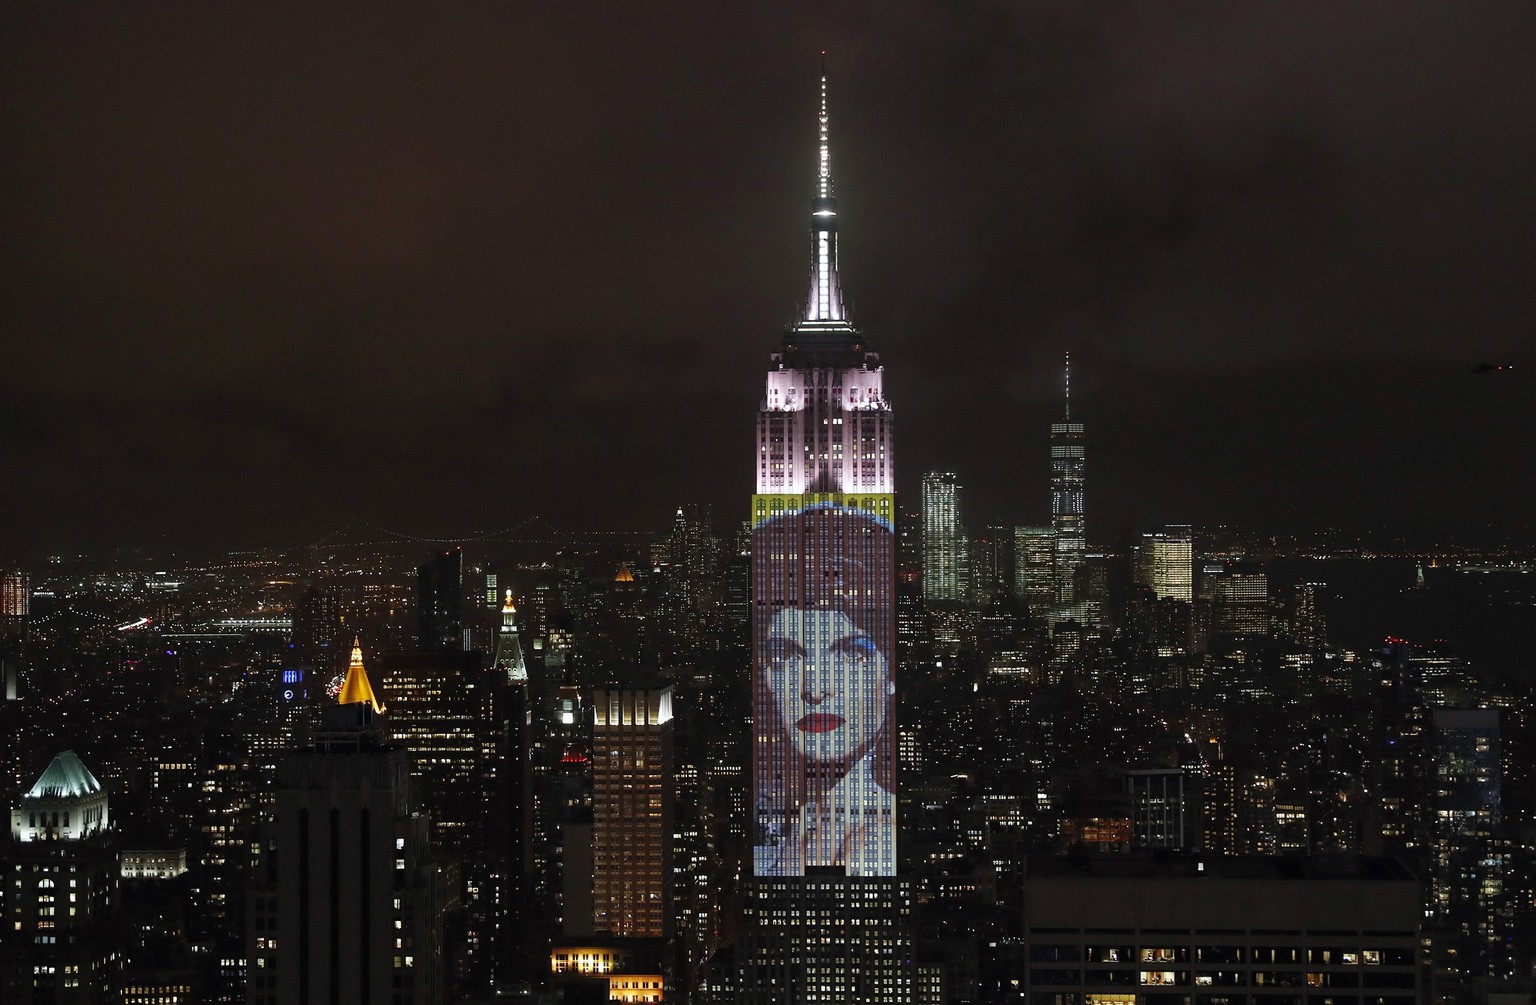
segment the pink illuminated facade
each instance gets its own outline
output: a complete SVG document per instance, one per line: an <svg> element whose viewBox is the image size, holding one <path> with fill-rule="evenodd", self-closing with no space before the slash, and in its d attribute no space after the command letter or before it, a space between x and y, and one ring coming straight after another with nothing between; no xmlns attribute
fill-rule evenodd
<svg viewBox="0 0 1536 1005"><path fill-rule="evenodd" d="M823 77L820 117L820 150L818 196L813 200L809 291L803 320L787 333L783 351L773 354L758 423L757 499L814 494L894 494L890 407L883 394L883 373L878 354L866 350L861 333L847 320L838 275L837 203L831 192L826 83ZM773 513L772 503L758 502L753 515L757 522Z"/></svg>

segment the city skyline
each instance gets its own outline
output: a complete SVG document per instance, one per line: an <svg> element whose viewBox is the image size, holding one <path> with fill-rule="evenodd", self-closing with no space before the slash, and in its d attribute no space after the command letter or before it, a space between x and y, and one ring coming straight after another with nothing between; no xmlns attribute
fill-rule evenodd
<svg viewBox="0 0 1536 1005"><path fill-rule="evenodd" d="M48 10L7 14L6 171L22 207L4 223L12 254L0 312L12 348L0 461L25 490L0 507L0 554L116 545L301 542L356 516L450 535L556 511L586 525L626 523L616 507L665 514L681 500L712 502L724 520L749 480L725 462L751 423L752 347L794 313L801 235L792 222L815 167L804 157L811 62L824 47L848 132L838 183L857 238L844 265L854 323L880 333L882 351L925 362L891 388L903 404L904 498L926 470L957 470L979 522L1045 523L1044 425L1057 415L1060 353L1075 355L1075 408L1094 429L1095 533L1106 539L1170 522L1375 523L1437 527L1521 523L1536 471L1506 459L1505 431L1534 421L1525 368L1473 376L1473 364L1527 359L1536 312L1524 275L1536 229L1526 182L1535 161L1516 8L1192 9L1159 22L1091 4L1068 12L982 6L891 8L871 42L869 12L698 14L685 8L642 23L623 13L579 28L552 14L423 21L391 8L359 35L339 8L303 19L308 46L285 46L281 69L267 57L300 23L282 7L181 18L173 7L76 19ZM654 452L688 430L695 463L657 472Z"/></svg>
<svg viewBox="0 0 1536 1005"><path fill-rule="evenodd" d="M56 218L27 200L8 218L34 240L13 299L59 339L29 343L0 409L0 465L14 480L0 522L0 752L12 827L0 840L0 989L6 1001L443 1003L1209 1005L1500 1005L1536 990L1536 688L1524 627L1536 597L1516 429L1524 402L1513 358L1449 368L1423 335L1447 303L1469 324L1529 300L1425 283L1385 365L1350 354L1388 335L1293 326L1388 301L1413 251L1343 228L1360 152L1295 117L1325 95L1304 85L1324 67L1248 63L1291 45L1300 26L1358 32L1358 12L1281 18L1211 6L1156 23L1107 7L991 7L889 6L878 45L844 22L736 11L730 23L463 14L463 23L377 12L291 39L284 9L189 14L174 30L131 10L94 20L3 15L55 33L0 85L0 131L9 87L61 108L83 95L111 124L37 118L28 181L63 193L96 155L80 137L162 140ZM154 217L152 190L179 181L178 212L137 231L144 253L63 277L69 241ZM1455 51L1469 22L1403 7L1382 42ZM115 20L106 69L48 92L48 53L83 50ZM813 33L848 45L847 74L823 51L816 75L769 57ZM632 61L662 30L719 42L690 61ZM1443 368L1483 406L1383 371ZM1326 350L1345 363L1295 389L1275 375ZM748 180L771 168L802 184L794 207ZM768 278L800 301L777 326L758 300ZM777 246L759 202L795 220L799 250ZM1215 74L1228 86L1169 102L1168 84ZM1303 286L1313 291L1238 337L1230 329ZM108 548L115 534L159 527L158 548ZM66 555L46 542L88 522L91 539ZM1094 159L1170 128L1129 162ZM94 318L105 350L70 353ZM1349 248L1382 260L1338 278ZM504 201L494 162L529 187ZM474 130L512 108L509 139ZM1287 520L1324 529L1277 535L1253 525ZM1402 73L1373 55L1361 79ZM159 318L153 339L110 341ZM1464 535L1505 513L1504 535ZM1156 38L1149 73L1124 75Z"/></svg>

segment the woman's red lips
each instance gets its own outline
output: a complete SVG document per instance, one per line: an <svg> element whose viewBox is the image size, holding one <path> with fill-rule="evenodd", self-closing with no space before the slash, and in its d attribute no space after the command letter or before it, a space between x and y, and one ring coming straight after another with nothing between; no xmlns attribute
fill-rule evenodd
<svg viewBox="0 0 1536 1005"><path fill-rule="evenodd" d="M845 725L846 721L844 717L838 715L826 713L807 713L795 724L800 731L814 733L822 733L831 731Z"/></svg>

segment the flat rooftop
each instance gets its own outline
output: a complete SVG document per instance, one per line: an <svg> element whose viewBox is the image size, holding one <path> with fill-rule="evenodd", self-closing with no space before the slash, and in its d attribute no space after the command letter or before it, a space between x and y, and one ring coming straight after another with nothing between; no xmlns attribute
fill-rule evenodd
<svg viewBox="0 0 1536 1005"><path fill-rule="evenodd" d="M1026 878L1183 879L1203 877L1220 880L1343 880L1413 881L1417 878L1397 859L1381 856L1263 857L1255 856L1227 857L1187 853L1126 853L1122 854L1094 854L1082 857L1062 855L1030 855L1025 862Z"/></svg>

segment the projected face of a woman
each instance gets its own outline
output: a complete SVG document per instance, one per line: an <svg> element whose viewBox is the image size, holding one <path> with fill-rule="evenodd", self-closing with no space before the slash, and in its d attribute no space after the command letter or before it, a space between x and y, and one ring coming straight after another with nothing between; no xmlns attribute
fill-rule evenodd
<svg viewBox="0 0 1536 1005"><path fill-rule="evenodd" d="M830 762L850 766L863 756L879 734L886 714L890 684L889 663L872 636L858 627L840 610L786 608L774 613L762 654L767 680L792 743L800 754L813 762Z"/></svg>

